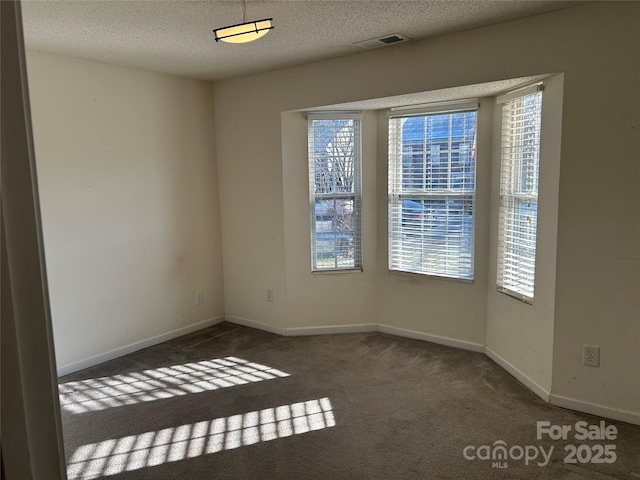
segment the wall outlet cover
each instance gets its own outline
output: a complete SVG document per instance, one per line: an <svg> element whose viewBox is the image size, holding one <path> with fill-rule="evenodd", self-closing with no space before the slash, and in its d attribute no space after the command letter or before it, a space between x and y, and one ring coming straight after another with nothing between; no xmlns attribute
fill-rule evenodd
<svg viewBox="0 0 640 480"><path fill-rule="evenodd" d="M599 367L600 361L600 347L598 346L587 345L583 345L583 364L589 366L595 367Z"/></svg>
<svg viewBox="0 0 640 480"><path fill-rule="evenodd" d="M201 291L197 292L196 291L195 300L196 305L203 305L204 303L204 293Z"/></svg>

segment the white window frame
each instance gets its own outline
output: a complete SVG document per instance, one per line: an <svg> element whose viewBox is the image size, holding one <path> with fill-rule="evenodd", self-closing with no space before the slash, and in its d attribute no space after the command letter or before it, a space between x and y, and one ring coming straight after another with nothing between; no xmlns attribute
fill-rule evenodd
<svg viewBox="0 0 640 480"><path fill-rule="evenodd" d="M362 194L362 121L363 115L359 113L331 112L333 113L307 113L307 124L309 176L309 188L311 231L311 269L313 273L330 272L362 272L362 247L361 216ZM315 130L313 124L315 120L334 121L348 120L352 121L353 135L353 141L352 150L346 155L352 157L353 167L353 192L317 192L316 185L317 152L315 150L314 134ZM332 223L330 231L318 232L316 202L333 201L336 207L346 201L352 205L352 248L341 246L341 237L337 223L337 216L329 217ZM320 244L318 240L321 235L333 235L333 263L331 266L325 257L324 265L320 260ZM347 250L350 254L341 259L341 254Z"/></svg>
<svg viewBox="0 0 640 480"><path fill-rule="evenodd" d="M389 181L388 188L388 233L389 237L388 250L389 271L394 272L404 272L427 276L473 282L474 276L475 204L476 184L475 137L472 144L453 149L452 144L451 118L447 152L448 175L446 188L427 188L426 176L423 188L407 188L403 186L403 162L402 119L469 112L476 112L476 138L479 105L476 98L415 107L399 107L388 112L389 121L388 172ZM473 184L464 188L453 188L451 172L453 153L459 154L465 151L473 160ZM443 219L430 218L439 214L424 212L423 207L432 201L441 201L445 204L444 221L445 238L443 247L437 236ZM419 224L408 224L405 200L420 205ZM449 212L449 204L462 202L464 206L463 214ZM460 227L450 227L451 221L460 221ZM469 214L470 230L466 232L466 218ZM427 155L425 144L422 154ZM428 170L425 163L424 176ZM456 229L462 230L456 234Z"/></svg>
<svg viewBox="0 0 640 480"><path fill-rule="evenodd" d="M496 101L502 105L502 111L499 220L496 285L498 291L529 304L533 304L535 289L536 255L538 208L538 196L543 98L542 99L543 85L537 84L498 97Z"/></svg>

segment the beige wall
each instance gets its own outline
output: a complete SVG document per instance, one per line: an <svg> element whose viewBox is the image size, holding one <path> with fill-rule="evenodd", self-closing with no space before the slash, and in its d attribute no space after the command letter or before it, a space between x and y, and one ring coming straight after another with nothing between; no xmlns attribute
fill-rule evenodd
<svg viewBox="0 0 640 480"><path fill-rule="evenodd" d="M377 270L376 207L376 115L372 112L365 112L362 121L362 224L363 272L344 272L337 274L311 273L311 261L309 187L309 180L307 140L307 122L303 113L294 112L282 114L282 153L284 200L287 330L323 326L375 324L376 311L375 284Z"/></svg>
<svg viewBox="0 0 640 480"><path fill-rule="evenodd" d="M599 17L577 17L576 22L576 37L584 40L584 48L573 58L571 70L565 70L565 86L560 185L554 343L553 395L579 399L587 404L609 405L623 412L635 412L637 423L640 412L640 232L640 27L640 3L630 3L596 6L584 9L585 14L593 10ZM583 344L599 345L601 349L601 368L581 366Z"/></svg>
<svg viewBox="0 0 640 480"><path fill-rule="evenodd" d="M29 52L28 65L34 135L52 313L58 367L63 367L223 315L224 311L219 210L214 135L214 123L211 86L206 83L57 56ZM195 306L195 291L204 291L205 305Z"/></svg>
<svg viewBox="0 0 640 480"><path fill-rule="evenodd" d="M640 223L638 189L638 24L640 4L607 2L587 5L457 34L288 69L214 83L219 163L227 314L269 326L292 329L319 321L315 299L307 309L303 300L316 298L315 288L340 289L342 296L358 303L367 297L361 279L350 281L349 274L296 283L300 270L288 262L302 260L304 249L288 252L289 245L302 245L294 236L308 237L308 221L296 223L298 203L306 205L309 193L296 184L302 177L286 154L290 146L282 144L281 113L291 110L553 72L564 72L564 84L555 306L547 304L539 340L530 341L526 331L536 329L537 318L521 318L509 325L510 310L501 312L499 322L492 324L493 341L505 360L559 396L609 409L640 414L640 382L636 367L640 363L639 280ZM487 303L494 280L489 271L489 212L478 213L477 229L480 242L476 251L476 285L434 280L410 280L386 273L386 239L384 185L380 164L377 171L377 240L365 249L377 247L376 322L431 334L484 343L487 320ZM584 343L601 345L602 366L598 369L581 365L581 348ZM371 323L369 308L353 307L351 316L325 322ZM488 170L478 170L485 187L478 194L480 203L489 202ZM264 289L274 287L275 303L265 303ZM547 238L545 246L551 249L554 239ZM539 227L552 233L551 224ZM500 323L509 330L500 333ZM551 302L551 290L544 301Z"/></svg>
<svg viewBox="0 0 640 480"><path fill-rule="evenodd" d="M537 242L536 257L535 289L533 304L526 304L496 291L497 270L499 187L501 152L501 105L496 105L494 112L494 132L491 204L491 231L489 254L489 278L487 294L487 346L489 353L508 363L507 368L514 368L526 376L533 383L528 385L547 400L552 387L555 291L557 227L562 111L563 75L557 75L545 80L544 85L542 112Z"/></svg>
<svg viewBox="0 0 640 480"><path fill-rule="evenodd" d="M491 162L492 100L483 98L480 102L477 119L477 149L474 252L474 279L473 283L411 274L393 273L388 272L388 198L386 194L388 187L388 119L384 112L379 113L378 180L377 188L381 194L377 203L379 244L378 255L379 273L377 279L377 323L395 328L419 332L483 346L485 342L487 271L488 231Z"/></svg>

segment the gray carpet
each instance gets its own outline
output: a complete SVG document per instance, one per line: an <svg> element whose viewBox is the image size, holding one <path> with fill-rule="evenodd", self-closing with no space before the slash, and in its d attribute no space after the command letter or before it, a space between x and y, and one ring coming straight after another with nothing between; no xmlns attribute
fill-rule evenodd
<svg viewBox="0 0 640 480"><path fill-rule="evenodd" d="M146 479L472 479L640 479L640 427L608 420L618 431L616 440L575 440L575 424L599 425L602 419L547 405L483 355L438 345L376 333L296 337L285 337L224 323L61 378L60 385L65 446L70 479L108 478L113 480ZM536 439L536 421L572 426L567 440ZM576 446L576 463L564 463L568 443ZM501 460L496 446L506 446L507 457ZM498 455L495 460L485 458L493 452ZM549 459L546 465L541 448Z"/></svg>

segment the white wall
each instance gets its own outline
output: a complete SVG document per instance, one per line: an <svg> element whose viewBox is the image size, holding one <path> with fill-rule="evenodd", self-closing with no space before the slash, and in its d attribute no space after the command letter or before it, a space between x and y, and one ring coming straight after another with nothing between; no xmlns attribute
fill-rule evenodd
<svg viewBox="0 0 640 480"><path fill-rule="evenodd" d="M489 201L491 162L492 100L483 98L480 102L477 119L477 146L474 250L474 282L461 281L388 271L388 198L386 194L388 187L388 120L384 112L379 113L378 180L377 190L381 193L377 204L379 245L378 254L379 273L377 280L377 319L378 323L396 328L420 332L481 346L485 345L487 268Z"/></svg>
<svg viewBox="0 0 640 480"><path fill-rule="evenodd" d="M58 368L68 366L177 329L182 329L224 314L219 208L214 135L213 97L210 84L113 66L32 52L28 54L28 72L48 274ZM195 306L195 291L204 291L205 305Z"/></svg>
<svg viewBox="0 0 640 480"><path fill-rule="evenodd" d="M635 422L640 423L640 206L640 30L640 4L632 2L592 9L600 15L596 20L586 15L592 8L584 8L585 15L575 19L575 35L586 43L565 74L565 84L560 185L553 363L552 400L559 404L566 398L584 402L583 410L598 412L597 406L608 405L622 414L635 414ZM595 368L581 365L583 344L601 346L601 367Z"/></svg>
<svg viewBox="0 0 640 480"><path fill-rule="evenodd" d="M289 301L288 247L293 235L308 236L306 221L296 226L283 202L308 203L304 190L287 184L301 176L289 171L289 163L283 160L281 113L292 110L554 72L564 72L564 85L555 307L553 315L553 357L550 353L549 316L545 316L541 341L533 346L516 327L509 336L513 346L501 351L507 361L523 369L540 383L565 398L593 403L607 409L640 413L640 380L635 367L640 364L639 279L640 220L638 190L638 89L638 24L640 4L600 2L452 35L381 49L329 61L214 83L216 110L227 314L268 325L289 328L310 323L314 313L301 311L302 302ZM378 292L390 286L395 294L384 297L402 307L400 314L377 303L377 321L430 334L483 342L486 325L486 295L475 297L475 287L445 281L407 280L384 273L386 227L380 222L384 180L378 167ZM602 347L602 366L598 369L581 365L581 344L594 343ZM362 299L360 287L333 276L342 286L345 299L352 290L355 301ZM275 302L269 305L263 297L266 286L275 288ZM357 318L348 318L350 323L371 323L364 307ZM545 355L543 371L537 371L530 363L539 355ZM312 282L294 294L309 298ZM476 251L482 272L482 255L489 256L489 249ZM487 239L490 232L486 224L477 231ZM486 293L494 281L489 275L483 288ZM477 194L488 201L489 189ZM458 307L473 313L459 315ZM426 316L426 309L439 313ZM292 255L302 257L302 249Z"/></svg>
<svg viewBox="0 0 640 480"><path fill-rule="evenodd" d="M362 122L362 220L363 272L350 271L335 274L321 273L311 273L311 262L309 184L307 137L307 121L301 112L283 114L282 121L285 240L287 329L291 329L324 326L375 324L376 311L375 280L377 272L376 255L376 161L376 115L372 112L365 112ZM306 198L307 202L301 202L300 198Z"/></svg>
<svg viewBox="0 0 640 480"><path fill-rule="evenodd" d="M545 80L544 85L542 112L538 220L536 258L535 288L533 304L527 304L496 291L497 265L500 167L501 159L501 105L496 105L494 113L494 135L491 207L491 236L489 252L489 278L487 294L487 345L490 355L508 363L507 368L513 367L531 381L530 385L539 395L548 400L552 386L556 258L556 252L562 111L563 75L557 75Z"/></svg>

